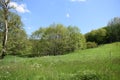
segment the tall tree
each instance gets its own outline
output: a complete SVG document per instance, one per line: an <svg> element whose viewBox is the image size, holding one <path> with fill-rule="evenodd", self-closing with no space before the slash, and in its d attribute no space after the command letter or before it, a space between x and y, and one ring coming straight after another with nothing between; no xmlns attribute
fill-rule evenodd
<svg viewBox="0 0 120 80"><path fill-rule="evenodd" d="M32 47L29 45L29 40L27 39L27 35L24 29L23 30L23 25L21 19L21 17L15 13L11 12L9 12L8 21L8 26L9 24L8 30L9 34L8 35L8 40L6 46L6 50L7 50L6 54L19 55L28 53L28 48ZM1 42L3 39L4 24L5 25L4 23L3 16L0 15L0 44L1 45L2 42ZM0 11L0 14L2 13L1 9ZM0 46L0 50L1 50L1 46Z"/></svg>
<svg viewBox="0 0 120 80"><path fill-rule="evenodd" d="M114 18L110 20L108 24L106 29L107 29L108 34L110 42L120 41L120 18L118 17L114 17Z"/></svg>
<svg viewBox="0 0 120 80"><path fill-rule="evenodd" d="M4 58L4 57L6 54L6 47L8 39L8 35L9 29L8 31L9 26L10 26L8 22L9 22L9 17L10 9L13 7L8 4L12 1L18 1L16 0L0 0L0 10L2 11L3 21L2 25L0 26L2 26L3 36L2 44L2 48L0 56L0 58Z"/></svg>
<svg viewBox="0 0 120 80"><path fill-rule="evenodd" d="M9 9L9 5L8 5L10 1L11 0L0 0L0 8L2 9L3 13L5 26L4 27L4 35L2 36L4 36L3 40L2 47L1 55L0 55L2 59L5 55L6 51L6 47L8 35L8 17Z"/></svg>

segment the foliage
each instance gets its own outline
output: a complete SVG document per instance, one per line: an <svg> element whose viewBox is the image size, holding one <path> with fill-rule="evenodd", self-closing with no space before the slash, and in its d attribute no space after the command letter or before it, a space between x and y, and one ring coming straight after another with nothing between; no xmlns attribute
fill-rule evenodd
<svg viewBox="0 0 120 80"><path fill-rule="evenodd" d="M113 17L115 18L111 19L111 22L110 20L106 28L108 35L107 41L110 42L115 42L120 41L120 18L118 17Z"/></svg>
<svg viewBox="0 0 120 80"><path fill-rule="evenodd" d="M107 33L106 29L102 28L96 30L92 30L91 32L85 34L85 35L87 42L91 41L89 42L95 42L99 44L104 44L106 40Z"/></svg>
<svg viewBox="0 0 120 80"><path fill-rule="evenodd" d="M103 44L107 43L116 42L120 41L120 35L119 37L120 33L120 18L118 17L113 17L115 18L111 19L111 22L110 20L107 26L96 30L92 30L92 31L85 34L85 35L87 42L91 41L89 42L95 42L99 44Z"/></svg>
<svg viewBox="0 0 120 80"><path fill-rule="evenodd" d="M93 42L87 42L87 48L93 48L97 47L97 43Z"/></svg>
<svg viewBox="0 0 120 80"><path fill-rule="evenodd" d="M70 26L66 28L66 27L61 24L55 24L51 25L47 28L41 28L33 33L31 36L31 40L33 44L33 54L40 56L45 55L59 55L70 52L74 51L78 49L84 49L86 47L85 40L84 36L82 35L77 27L74 27Z"/></svg>
<svg viewBox="0 0 120 80"><path fill-rule="evenodd" d="M85 49L86 47L86 41L85 37L81 34L79 29L77 28L79 27L73 26L75 27L69 26L68 26L67 30L68 28L68 33L69 39L68 44L71 49L69 50L73 50L73 51L77 49ZM70 42L70 43L69 44L69 42Z"/></svg>
<svg viewBox="0 0 120 80"><path fill-rule="evenodd" d="M6 46L7 52L7 54L11 54L15 55L18 54L16 55L20 54L24 54L29 51L27 49L29 48L28 43L29 45L29 40L27 39L27 35L24 29L23 30L23 26L20 16L14 13L10 12L9 11L8 24L9 25L8 30L9 34L8 35L8 42ZM0 32L1 36L0 34L0 40L1 40L0 44L2 45L3 36L4 34L3 35L4 26L3 28L4 25L3 18L1 15L0 18L1 16L0 21L0 25L1 23L0 28L1 26ZM1 10L0 12L1 14Z"/></svg>
<svg viewBox="0 0 120 80"><path fill-rule="evenodd" d="M1 15L4 17L2 19L3 19L3 25L2 25L4 29L3 29L3 35L2 36L3 36L3 40L2 40L2 50L1 50L0 58L2 58L3 59L6 54L6 44L7 44L7 39L8 39L8 27L9 25L8 25L8 20L9 20L9 9L11 8L9 7L10 0L0 0L0 10L3 13ZM3 25L4 25L4 26Z"/></svg>

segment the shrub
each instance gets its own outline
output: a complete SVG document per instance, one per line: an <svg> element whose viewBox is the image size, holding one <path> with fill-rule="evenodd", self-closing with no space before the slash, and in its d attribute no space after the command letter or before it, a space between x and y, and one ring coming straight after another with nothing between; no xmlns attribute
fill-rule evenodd
<svg viewBox="0 0 120 80"><path fill-rule="evenodd" d="M93 42L87 42L87 48L93 48L97 47L97 43Z"/></svg>

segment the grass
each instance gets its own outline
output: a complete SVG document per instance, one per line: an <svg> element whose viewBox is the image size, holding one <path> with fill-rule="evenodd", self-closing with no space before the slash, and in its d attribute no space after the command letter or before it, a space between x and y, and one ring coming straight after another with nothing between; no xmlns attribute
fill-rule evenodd
<svg viewBox="0 0 120 80"><path fill-rule="evenodd" d="M89 49L76 51L73 53L65 55L57 56L50 56L31 58L25 58L13 56L7 56L2 60L0 60L0 80L119 80L120 78L120 42L115 42L117 43L108 44L99 46L98 48Z"/></svg>

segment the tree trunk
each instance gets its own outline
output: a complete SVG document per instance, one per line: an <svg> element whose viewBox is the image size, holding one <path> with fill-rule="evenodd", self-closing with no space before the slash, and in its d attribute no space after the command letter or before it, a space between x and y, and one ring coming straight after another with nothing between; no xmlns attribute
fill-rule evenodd
<svg viewBox="0 0 120 80"><path fill-rule="evenodd" d="M8 35L8 12L9 6L8 5L10 1L10 0L5 1L7 0L0 0L1 7L0 5L1 9L2 7L4 19L5 24L3 38L2 49L1 53L0 58L4 58L4 57L6 54L6 46Z"/></svg>
<svg viewBox="0 0 120 80"><path fill-rule="evenodd" d="M4 35L2 46L1 56L0 56L2 60L6 54L6 46L8 35L8 22L6 17L5 22L5 29L4 33L3 37Z"/></svg>

